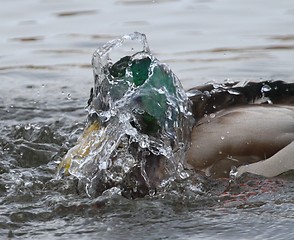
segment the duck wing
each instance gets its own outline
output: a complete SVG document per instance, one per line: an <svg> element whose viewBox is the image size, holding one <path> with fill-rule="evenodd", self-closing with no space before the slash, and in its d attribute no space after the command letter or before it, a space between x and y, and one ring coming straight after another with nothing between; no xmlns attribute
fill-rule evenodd
<svg viewBox="0 0 294 240"><path fill-rule="evenodd" d="M193 112L196 122L191 135L191 146L187 154L186 160L189 165L196 170L203 170L209 175L216 177L228 177L232 166L240 167L239 175L246 171L266 176L273 176L284 171L286 169L294 168L294 160L287 158L294 149L293 143L294 139L294 84L280 81L267 81L259 83L249 83L243 86L238 86L238 84L227 84L216 87L212 85L201 86L193 89L195 94L189 97L192 102ZM272 162L280 163L280 168L276 167L277 171L272 172L270 166L274 166Z"/></svg>
<svg viewBox="0 0 294 240"><path fill-rule="evenodd" d="M281 81L264 81L262 82L250 82L244 85L236 82L218 85L213 84L209 84L193 88L187 91L189 98L192 102L192 111L196 121L206 115L217 112L228 107L239 106L250 104L265 104L270 103L277 104L294 105L294 83L288 83Z"/></svg>

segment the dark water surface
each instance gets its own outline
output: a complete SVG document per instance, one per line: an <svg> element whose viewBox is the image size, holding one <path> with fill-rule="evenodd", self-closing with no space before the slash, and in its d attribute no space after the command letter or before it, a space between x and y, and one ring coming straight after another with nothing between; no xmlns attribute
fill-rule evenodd
<svg viewBox="0 0 294 240"><path fill-rule="evenodd" d="M292 173L275 179L253 178L249 176L230 186L227 180L202 183L179 183L152 197L134 200L128 200L110 191L94 200L76 192L76 183L72 180L54 180L56 163L75 142L82 130L86 119L85 107L94 81L90 64L93 51L109 40L123 34L138 31L146 34L152 51L157 58L168 63L186 88L210 81L239 80L258 80L279 79L294 82L293 56L294 52L294 4L292 0L278 1L202 0L160 0L156 1L136 0L86 1L63 0L59 1L37 0L1 1L0 16L0 77L0 239L17 238L28 239L216 239L294 239L294 178Z"/></svg>

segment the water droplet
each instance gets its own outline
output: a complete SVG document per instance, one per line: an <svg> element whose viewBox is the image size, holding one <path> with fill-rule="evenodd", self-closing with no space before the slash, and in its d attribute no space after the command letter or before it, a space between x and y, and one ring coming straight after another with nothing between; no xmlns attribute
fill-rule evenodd
<svg viewBox="0 0 294 240"><path fill-rule="evenodd" d="M27 126L26 124L24 128L26 129L24 130L29 130L33 127L32 126L31 124L27 124Z"/></svg>
<svg viewBox="0 0 294 240"><path fill-rule="evenodd" d="M155 196L156 192L156 190L154 189L149 189L149 196Z"/></svg>
<svg viewBox="0 0 294 240"><path fill-rule="evenodd" d="M213 84L212 82L213 88L217 89L222 87L222 85L218 83L213 82Z"/></svg>
<svg viewBox="0 0 294 240"><path fill-rule="evenodd" d="M221 140L224 140L226 138L223 136L221 136Z"/></svg>
<svg viewBox="0 0 294 240"><path fill-rule="evenodd" d="M210 118L215 118L215 114L213 113L211 113L210 116Z"/></svg>
<svg viewBox="0 0 294 240"><path fill-rule="evenodd" d="M189 176L188 172L184 171L181 171L179 174L180 178L183 179L183 180L188 178Z"/></svg>
<svg viewBox="0 0 294 240"><path fill-rule="evenodd" d="M201 95L203 93L201 91L194 89L190 89L192 90L188 90L186 93L188 97L192 97L197 95ZM203 102L204 98L202 95L200 98Z"/></svg>
<svg viewBox="0 0 294 240"><path fill-rule="evenodd" d="M207 97L211 97L211 95L209 91L205 91L203 92Z"/></svg>
<svg viewBox="0 0 294 240"><path fill-rule="evenodd" d="M99 169L101 170L105 170L107 168L107 164L106 161L101 161L99 165Z"/></svg>
<svg viewBox="0 0 294 240"><path fill-rule="evenodd" d="M36 130L40 130L41 129L41 125L35 124L34 127Z"/></svg>
<svg viewBox="0 0 294 240"><path fill-rule="evenodd" d="M131 127L130 127L126 129L125 132L127 135L132 136L136 136L137 132L137 130L135 128Z"/></svg>
<svg viewBox="0 0 294 240"><path fill-rule="evenodd" d="M226 91L229 91L227 92L233 95L240 95L241 94L238 90L234 89L230 89Z"/></svg>
<svg viewBox="0 0 294 240"><path fill-rule="evenodd" d="M229 78L228 78L224 80L224 83L227 84L234 84L235 82Z"/></svg>
<svg viewBox="0 0 294 240"><path fill-rule="evenodd" d="M273 104L273 102L269 99L267 99L267 103L269 104Z"/></svg>
<svg viewBox="0 0 294 240"><path fill-rule="evenodd" d="M230 171L229 175L232 180L235 180L237 176L238 172L238 170L236 166L232 166Z"/></svg>
<svg viewBox="0 0 294 240"><path fill-rule="evenodd" d="M140 147L143 148L148 148L149 144L149 142L145 140L143 140L139 142Z"/></svg>
<svg viewBox="0 0 294 240"><path fill-rule="evenodd" d="M270 86L265 84L261 89L261 92L265 93L263 92L267 92L271 91L271 87Z"/></svg>
<svg viewBox="0 0 294 240"><path fill-rule="evenodd" d="M72 94L68 93L67 98L69 101L71 99L71 95Z"/></svg>
<svg viewBox="0 0 294 240"><path fill-rule="evenodd" d="M220 155L224 152L221 151L219 151L219 155Z"/></svg>
<svg viewBox="0 0 294 240"><path fill-rule="evenodd" d="M169 108L166 112L166 117L171 120L172 120L172 112Z"/></svg>
<svg viewBox="0 0 294 240"><path fill-rule="evenodd" d="M33 183L31 182L26 182L25 181L24 186L29 188L33 186Z"/></svg>

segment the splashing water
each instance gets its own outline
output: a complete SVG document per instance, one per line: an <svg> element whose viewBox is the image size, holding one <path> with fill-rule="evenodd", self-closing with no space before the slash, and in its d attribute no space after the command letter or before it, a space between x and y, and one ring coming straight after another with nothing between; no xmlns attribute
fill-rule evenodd
<svg viewBox="0 0 294 240"><path fill-rule="evenodd" d="M179 81L167 65L163 64L151 54L144 34L134 33L109 42L94 52L92 62L95 81L94 89L92 89L88 110L88 123L83 135L79 140L77 145L69 151L62 163L58 174L63 175L67 171L85 184L88 195L93 196L101 194L105 189L116 186L132 189L132 192L138 192L143 185L147 189L151 189L158 185L163 178L167 178L173 175L182 175L185 153L189 145L190 134L193 123L193 119L190 109L190 102ZM112 55L117 54L122 47L135 42L140 44L142 49L136 52L131 48L131 55L121 57L114 63Z"/></svg>

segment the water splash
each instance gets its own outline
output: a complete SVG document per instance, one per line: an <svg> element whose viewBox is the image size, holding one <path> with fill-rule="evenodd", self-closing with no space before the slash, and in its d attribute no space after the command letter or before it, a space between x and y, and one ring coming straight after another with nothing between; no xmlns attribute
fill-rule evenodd
<svg viewBox="0 0 294 240"><path fill-rule="evenodd" d="M238 170L236 166L232 166L230 171L229 174L230 180L234 181L237 177L238 173Z"/></svg>
<svg viewBox="0 0 294 240"><path fill-rule="evenodd" d="M92 61L95 83L90 97L88 110L89 114L87 127L77 146L70 150L65 158L63 166L67 166L70 174L75 176L85 183L89 195L94 196L108 187L126 185L135 192L142 186L151 189L163 179L174 174L183 174L183 161L185 157L185 153L189 145L189 135L194 122L190 109L190 102L179 81L167 65L163 64L151 54L145 35L138 33L134 33L109 42L94 52ZM132 47L128 52L132 55L120 56L118 61L114 61L112 55L116 55L118 50L130 43L136 42L140 44L141 50L134 52ZM59 174L64 173L60 169Z"/></svg>

